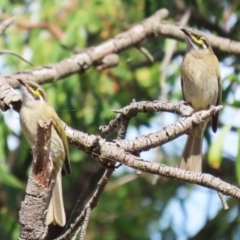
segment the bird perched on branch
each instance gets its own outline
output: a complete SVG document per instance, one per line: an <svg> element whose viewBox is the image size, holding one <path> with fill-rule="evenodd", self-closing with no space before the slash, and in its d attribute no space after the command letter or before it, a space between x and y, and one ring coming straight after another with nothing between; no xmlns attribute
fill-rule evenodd
<svg viewBox="0 0 240 240"><path fill-rule="evenodd" d="M20 111L20 122L24 133L31 147L34 146L37 134L37 124L39 120L51 120L53 124L52 127L51 132L50 155L49 160L52 162L53 168L52 176L55 180L55 184L53 188L52 197L49 204L47 215L45 220L45 224L48 225L51 223L57 224L61 226L64 226L66 222L65 212L63 203L62 190L62 182L61 178L62 166L65 162L65 167L68 174L70 174L71 170L69 158L69 154L67 138L64 131L62 123L60 119L54 109L48 104L44 90L36 83L31 81L26 81L18 80L21 85L22 97L22 105Z"/></svg>
<svg viewBox="0 0 240 240"><path fill-rule="evenodd" d="M186 102L192 106L195 111L198 111L208 109L212 106L216 106L221 104L222 92L222 87L220 73L219 63L217 58L213 51L211 46L206 37L201 32L184 29L181 29L185 35L187 46L187 50L181 66L181 82L183 98ZM182 169L197 172L202 172L202 145L204 132L209 119L206 119L203 123L189 131L189 133L179 166ZM218 120L218 111L212 118L212 128L213 132L217 132Z"/></svg>

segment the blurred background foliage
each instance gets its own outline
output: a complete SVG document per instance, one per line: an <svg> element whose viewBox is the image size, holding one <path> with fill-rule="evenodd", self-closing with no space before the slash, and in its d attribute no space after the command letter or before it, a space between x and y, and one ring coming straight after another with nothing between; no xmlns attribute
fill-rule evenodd
<svg viewBox="0 0 240 240"><path fill-rule="evenodd" d="M0 48L17 52L33 63L35 67L58 62L74 53L99 44L132 26L162 8L167 8L171 14L166 20L170 22L179 22L186 10L193 10L187 25L209 33L238 40L240 35L239 0L224 1L180 0L169 1L145 0L114 0L70 1L56 0L52 1L34 0L1 0L0 13L0 20L15 16L15 24L10 27L0 41ZM239 239L240 230L239 223L239 202L229 198L230 211L223 211L216 192L196 186L180 183L160 177L143 174L138 177L133 170L126 167L120 167L115 172L100 200L99 205L92 213L86 239L110 240L121 239L164 239L168 240L183 239ZM84 73L76 74L65 79L44 86L50 103L54 106L60 117L70 126L90 134L100 134L98 126L107 124L115 115L110 111L128 105L133 98L138 101L159 99L178 102L181 98L179 71L186 43L178 42L171 60L163 70L162 63L165 56L171 49L173 40L159 37L141 43L154 57L156 61L152 63L135 47L120 53L120 63L116 68L100 71L93 68ZM236 185L240 182L239 106L240 102L239 80L240 58L215 50L221 64L223 87L223 106L218 133L214 135L207 129L204 145L205 161L204 170ZM18 214L20 203L23 199L28 176L31 165L31 151L20 129L18 114L10 110L0 114L0 236L1 240L17 239L19 233ZM71 147L71 157L73 173L71 177L65 177L63 181L66 212L68 217L80 195L80 209L95 187L101 175L100 165L89 156ZM158 130L179 118L173 114L161 113L159 114L139 114L132 122L126 138L133 138L138 135ZM143 158L169 165L176 166L182 151L186 137L182 137L164 146L143 154ZM0 73L5 75L31 68L12 56L0 56ZM50 231L49 240L59 234L60 230L53 227ZM114 138L114 134L105 137L110 140ZM73 218L80 210L74 210Z"/></svg>

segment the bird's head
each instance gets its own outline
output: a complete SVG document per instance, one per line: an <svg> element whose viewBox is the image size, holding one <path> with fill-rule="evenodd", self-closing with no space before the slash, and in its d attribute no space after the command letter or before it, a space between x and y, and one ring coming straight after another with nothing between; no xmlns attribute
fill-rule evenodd
<svg viewBox="0 0 240 240"><path fill-rule="evenodd" d="M41 86L36 83L32 81L24 81L20 79L18 79L19 83L20 83L22 92L22 96L23 104L30 101L47 101L45 92L44 91L41 87Z"/></svg>

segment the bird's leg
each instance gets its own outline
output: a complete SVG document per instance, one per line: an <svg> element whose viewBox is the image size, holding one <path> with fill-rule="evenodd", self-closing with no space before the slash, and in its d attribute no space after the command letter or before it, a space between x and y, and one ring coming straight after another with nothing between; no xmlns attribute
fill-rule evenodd
<svg viewBox="0 0 240 240"><path fill-rule="evenodd" d="M212 115L215 115L217 113L216 108L216 106L214 105L210 105L209 107L209 111L210 110Z"/></svg>
<svg viewBox="0 0 240 240"><path fill-rule="evenodd" d="M49 157L49 166L50 172L52 172L54 168L54 166L53 161L51 155Z"/></svg>
<svg viewBox="0 0 240 240"><path fill-rule="evenodd" d="M49 172L50 172L52 177L51 177L48 179L49 183L49 187L51 184L55 185L56 178L55 174L57 174L53 171L55 170L54 165L51 154L49 156L49 165L48 163L49 168Z"/></svg>
<svg viewBox="0 0 240 240"><path fill-rule="evenodd" d="M179 108L183 109L181 110L182 114L181 117L184 118L185 118L192 115L194 113L194 109L193 109L192 104L184 100L182 100L177 104L179 104ZM192 109L191 109L187 106L190 106Z"/></svg>

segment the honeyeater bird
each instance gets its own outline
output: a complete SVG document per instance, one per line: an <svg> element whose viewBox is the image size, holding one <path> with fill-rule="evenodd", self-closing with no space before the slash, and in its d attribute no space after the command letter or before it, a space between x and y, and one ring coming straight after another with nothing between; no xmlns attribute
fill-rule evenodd
<svg viewBox="0 0 240 240"><path fill-rule="evenodd" d="M26 81L18 80L21 85L22 97L22 105L20 111L20 123L27 140L32 148L34 146L37 134L37 124L39 120L52 120L51 136L50 151L49 159L53 165L53 169L52 176L55 180L55 184L53 188L52 196L50 201L45 221L45 224L48 225L51 223L57 224L61 226L64 226L66 222L65 212L63 203L62 190L62 182L61 175L63 163L65 164L65 169L68 174L70 174L71 170L69 158L69 154L67 138L64 131L62 123L60 119L54 109L48 104L44 90L36 83L31 81Z"/></svg>
<svg viewBox="0 0 240 240"><path fill-rule="evenodd" d="M198 111L208 109L212 106L216 106L221 104L222 92L222 87L219 63L217 58L213 51L211 46L207 39L201 32L184 29L181 29L185 35L187 45L187 49L181 65L181 82L183 98L185 101L193 107L194 111ZM179 165L181 169L197 172L202 172L202 146L204 131L210 119L206 119L203 123L190 130L188 136ZM218 120L218 112L211 118L212 122L212 128L213 132L217 132Z"/></svg>

